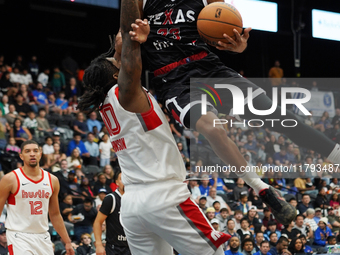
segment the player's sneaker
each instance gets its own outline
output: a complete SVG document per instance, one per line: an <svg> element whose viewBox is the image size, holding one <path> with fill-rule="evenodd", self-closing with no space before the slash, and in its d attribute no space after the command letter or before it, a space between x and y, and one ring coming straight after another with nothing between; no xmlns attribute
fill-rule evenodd
<svg viewBox="0 0 340 255"><path fill-rule="evenodd" d="M284 199L279 191L274 188L270 186L268 189L264 189L260 191L260 196L262 200L271 210L278 222L284 225L289 225L294 219L295 221L296 213L297 213L295 208L291 205Z"/></svg>

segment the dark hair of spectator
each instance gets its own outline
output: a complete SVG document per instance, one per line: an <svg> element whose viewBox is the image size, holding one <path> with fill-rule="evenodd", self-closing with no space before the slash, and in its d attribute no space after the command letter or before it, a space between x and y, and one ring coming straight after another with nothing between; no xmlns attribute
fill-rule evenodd
<svg viewBox="0 0 340 255"><path fill-rule="evenodd" d="M278 235L277 234L276 232L272 232L269 234L269 238L274 234Z"/></svg>
<svg viewBox="0 0 340 255"><path fill-rule="evenodd" d="M269 241L265 240L261 242L260 246L262 247L262 245L267 243L269 245L270 244Z"/></svg>
<svg viewBox="0 0 340 255"><path fill-rule="evenodd" d="M229 222L229 221L233 221L234 223L234 220L233 219L229 219L227 222L227 226Z"/></svg>
<svg viewBox="0 0 340 255"><path fill-rule="evenodd" d="M255 247L255 243L253 239L251 238L246 238L242 241L242 245L241 246L243 251L244 249L244 247L246 243L251 242L253 246L254 247Z"/></svg>
<svg viewBox="0 0 340 255"><path fill-rule="evenodd" d="M83 78L84 87L86 92L84 93L79 102L77 108L84 112L89 113L96 110L100 110L100 106L104 101L107 95L107 93L118 81L112 77L118 70L118 68L105 58L112 56L114 51L114 37L111 41L111 46L108 52L103 54L92 60L90 66L85 70Z"/></svg>
<svg viewBox="0 0 340 255"><path fill-rule="evenodd" d="M327 239L328 244L331 240L336 239L336 236L328 236ZM299 237L301 238L300 235Z"/></svg>
<svg viewBox="0 0 340 255"><path fill-rule="evenodd" d="M277 225L276 222L271 220L271 221L268 222L268 228L270 226Z"/></svg>
<svg viewBox="0 0 340 255"><path fill-rule="evenodd" d="M300 240L302 243L301 237L295 237L290 243L288 249L292 254L301 253L303 254L304 253L303 242L302 245L300 250L296 250L295 245L297 240Z"/></svg>
<svg viewBox="0 0 340 255"><path fill-rule="evenodd" d="M260 230L260 231L255 232L256 235L260 233L264 234L263 231Z"/></svg>
<svg viewBox="0 0 340 255"><path fill-rule="evenodd" d="M36 144L39 148L39 145L36 141L32 140L28 140L24 142L21 144L21 152L23 152L24 147L27 145L32 144Z"/></svg>
<svg viewBox="0 0 340 255"><path fill-rule="evenodd" d="M240 221L240 223L241 225L243 221L247 221L248 223L248 219L246 218L242 218Z"/></svg>
<svg viewBox="0 0 340 255"><path fill-rule="evenodd" d="M85 204L86 203L91 203L92 205L93 201L91 198L87 197L85 198L83 203Z"/></svg>
<svg viewBox="0 0 340 255"><path fill-rule="evenodd" d="M302 198L306 196L309 196L309 194L304 194L303 193Z"/></svg>
<svg viewBox="0 0 340 255"><path fill-rule="evenodd" d="M286 237L282 236L281 236L278 241L277 244L284 242L290 243L289 242L289 241Z"/></svg>
<svg viewBox="0 0 340 255"><path fill-rule="evenodd" d="M298 217L303 217L304 220L305 218L306 217L302 214L299 214L297 215L295 220L297 220Z"/></svg>
<svg viewBox="0 0 340 255"><path fill-rule="evenodd" d="M45 139L46 142L49 138L52 139L52 137L48 136L46 136Z"/></svg>

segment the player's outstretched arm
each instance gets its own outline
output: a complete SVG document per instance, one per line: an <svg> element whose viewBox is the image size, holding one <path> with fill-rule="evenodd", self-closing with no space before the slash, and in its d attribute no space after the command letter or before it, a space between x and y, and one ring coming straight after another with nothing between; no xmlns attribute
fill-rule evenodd
<svg viewBox="0 0 340 255"><path fill-rule="evenodd" d="M142 112L146 112L150 107L145 93L140 80L141 76L142 66L140 45L137 41L132 41L129 33L131 29L131 24L135 22L135 20L140 18L138 3L142 0L122 0L121 5L121 16L120 23L122 38L121 69L120 69L118 78L119 94L119 100L121 105L128 111L141 113Z"/></svg>
<svg viewBox="0 0 340 255"><path fill-rule="evenodd" d="M7 199L13 189L13 184L16 183L16 179L15 174L11 172L12 173L9 173L4 176L3 177L0 182L0 216L2 212Z"/></svg>
<svg viewBox="0 0 340 255"><path fill-rule="evenodd" d="M56 176L51 175L52 181L53 193L50 199L49 206L49 216L52 224L55 229L60 236L63 241L64 241L67 254L68 255L73 255L75 254L71 244L71 240L69 236L65 227L64 222L59 209L58 195L60 188L59 182Z"/></svg>
<svg viewBox="0 0 340 255"><path fill-rule="evenodd" d="M105 249L102 242L101 238L102 232L102 225L105 220L106 220L107 216L99 211L94 222L93 226L93 230L95 238L96 254L97 255L104 255L106 254Z"/></svg>

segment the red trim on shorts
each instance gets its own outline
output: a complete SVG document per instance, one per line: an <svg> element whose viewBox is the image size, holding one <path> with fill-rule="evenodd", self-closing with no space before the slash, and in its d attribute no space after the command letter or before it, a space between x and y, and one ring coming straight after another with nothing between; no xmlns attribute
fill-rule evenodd
<svg viewBox="0 0 340 255"><path fill-rule="evenodd" d="M26 176L26 175L22 169L21 167L20 169L21 173L23 174L25 178L32 182L36 184L40 183L44 178L44 171L41 169L40 169L42 173L42 178L40 180L36 181L33 180Z"/></svg>
<svg viewBox="0 0 340 255"><path fill-rule="evenodd" d="M48 173L49 179L50 184L52 192L53 194L53 187L50 173Z"/></svg>
<svg viewBox="0 0 340 255"><path fill-rule="evenodd" d="M165 66L154 71L154 75L155 77L160 75L165 74L169 72L173 69L177 67L188 63L193 61L202 59L208 55L209 54L205 51L203 51L196 54L190 56L178 61L179 62L174 62Z"/></svg>
<svg viewBox="0 0 340 255"><path fill-rule="evenodd" d="M13 245L11 244L12 245L8 245L8 251L10 255L14 255L13 249Z"/></svg>
<svg viewBox="0 0 340 255"><path fill-rule="evenodd" d="M227 234L220 232L214 230L202 213L196 204L189 198L187 200L179 205L183 211L186 216L187 217L191 220L195 227L201 231L204 235L206 237L210 240L213 245L217 248L224 243L229 240L231 236Z"/></svg>
<svg viewBox="0 0 340 255"><path fill-rule="evenodd" d="M150 104L150 108L147 112L143 113L141 113L141 117L142 117L148 130L148 131L152 130L156 128L162 124L162 122L158 115L157 114L154 109L153 103L149 95L147 94Z"/></svg>

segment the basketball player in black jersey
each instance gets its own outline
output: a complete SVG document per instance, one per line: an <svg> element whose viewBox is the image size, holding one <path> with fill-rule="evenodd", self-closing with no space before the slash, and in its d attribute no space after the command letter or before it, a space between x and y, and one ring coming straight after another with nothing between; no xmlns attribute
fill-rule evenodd
<svg viewBox="0 0 340 255"><path fill-rule="evenodd" d="M270 109L273 102L267 97L262 89L223 64L215 54L211 52L205 43L201 40L197 31L196 22L198 15L205 5L214 2L225 2L222 0L140 0L140 11L148 21L137 20L132 26L133 30L130 34L132 39L143 44L150 67L156 77L152 80L158 99L174 117L178 121L186 127L194 128L206 137L216 154L226 163L240 168L248 165L239 152L237 147L228 137L222 125L213 126L213 121L217 118L215 109L211 107L206 115L201 115L201 103L188 105L194 101L200 101L200 95L196 96L190 95L190 78L235 78L232 84L238 86L247 96L247 88L251 87L258 95L252 99L254 108L259 110ZM306 125L296 116L288 111L285 118L294 119L299 124L294 128L286 128L276 125L272 130L285 134L298 145L317 151L334 163L340 163L340 146L329 139L325 135ZM289 223L296 215L295 209L286 202L278 191L261 181L254 172L246 173L239 170L238 175L261 196L262 200L270 207L278 220L282 223ZM246 28L241 36L235 29L235 41L226 34L222 35L228 40L229 44L219 42L217 49L240 53L245 50L249 36L250 28ZM277 107L276 111L268 116L255 116L245 106L245 113L242 117L246 119L278 119L282 121L281 108ZM232 99L231 94L220 95L224 104L228 104L229 110L232 109ZM149 33L146 41L146 35Z"/></svg>
<svg viewBox="0 0 340 255"><path fill-rule="evenodd" d="M104 251L108 255L130 255L131 253L129 249L124 231L119 219L121 202L121 197L124 193L124 186L121 180L121 171L117 170L114 176L114 180L118 187L114 192L109 194L105 197L98 213L95 221L93 227L96 243L96 255L105 255ZM101 238L101 227L104 221L106 221L106 245L104 250Z"/></svg>

